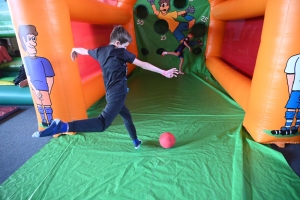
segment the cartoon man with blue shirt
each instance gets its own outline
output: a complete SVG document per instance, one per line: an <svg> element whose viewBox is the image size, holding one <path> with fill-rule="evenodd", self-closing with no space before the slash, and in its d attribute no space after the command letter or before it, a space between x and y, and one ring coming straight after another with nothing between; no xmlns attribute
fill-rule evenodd
<svg viewBox="0 0 300 200"><path fill-rule="evenodd" d="M52 66L50 62L47 58L41 57L36 56L37 52L36 45L37 47L37 37L38 33L34 25L19 25L19 40L21 41L23 49L28 53L28 56L24 57L23 58L25 69L27 75L28 83L33 93L33 99L37 105L37 109L40 114L42 121L43 126L49 126L49 125L53 119L53 112L51 100L50 96L52 88L54 81L54 77L55 75Z"/></svg>

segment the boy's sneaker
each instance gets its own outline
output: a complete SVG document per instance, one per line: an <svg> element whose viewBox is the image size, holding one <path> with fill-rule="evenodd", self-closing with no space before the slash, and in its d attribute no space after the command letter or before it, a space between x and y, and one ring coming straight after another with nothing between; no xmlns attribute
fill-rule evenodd
<svg viewBox="0 0 300 200"><path fill-rule="evenodd" d="M33 134L32 137L41 137L52 136L56 134L63 133L69 132L68 131L68 124L58 119L56 119L52 121L49 127L42 131L38 131Z"/></svg>
<svg viewBox="0 0 300 200"><path fill-rule="evenodd" d="M135 147L135 149L138 149L140 146L142 142L140 140L136 139L137 140L133 140L133 143Z"/></svg>

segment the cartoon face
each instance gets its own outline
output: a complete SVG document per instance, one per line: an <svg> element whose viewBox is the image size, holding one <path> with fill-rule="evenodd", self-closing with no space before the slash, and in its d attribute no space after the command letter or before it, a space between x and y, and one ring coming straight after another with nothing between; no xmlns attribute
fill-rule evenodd
<svg viewBox="0 0 300 200"><path fill-rule="evenodd" d="M36 48L37 44L36 40L37 40L36 36L32 34L28 34L26 37L26 40L24 37L23 39L26 46L26 49L30 57L31 56L35 56L37 52Z"/></svg>
<svg viewBox="0 0 300 200"><path fill-rule="evenodd" d="M164 2L160 4L160 10L163 15L166 15L170 8L169 4L166 2Z"/></svg>

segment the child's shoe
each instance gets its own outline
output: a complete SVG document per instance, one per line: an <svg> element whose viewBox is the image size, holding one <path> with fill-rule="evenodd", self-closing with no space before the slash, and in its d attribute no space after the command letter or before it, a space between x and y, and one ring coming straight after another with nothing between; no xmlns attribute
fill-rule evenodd
<svg viewBox="0 0 300 200"><path fill-rule="evenodd" d="M137 140L133 140L133 143L135 147L135 149L138 149L140 146L142 142L140 140L136 139Z"/></svg>
<svg viewBox="0 0 300 200"><path fill-rule="evenodd" d="M56 134L63 133L69 132L68 131L68 124L58 119L56 119L52 121L49 127L42 131L38 131L33 134L32 137L41 137L52 136Z"/></svg>

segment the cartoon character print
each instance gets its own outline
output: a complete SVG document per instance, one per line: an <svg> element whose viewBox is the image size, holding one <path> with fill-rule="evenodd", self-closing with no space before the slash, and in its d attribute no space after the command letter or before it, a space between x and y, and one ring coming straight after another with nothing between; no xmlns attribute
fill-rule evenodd
<svg viewBox="0 0 300 200"><path fill-rule="evenodd" d="M169 12L170 8L170 0L159 0L158 3L160 7L157 11L155 4L154 6L155 0L146 0L150 3L154 13L159 19L163 19L164 20L168 23L169 29L173 34L177 40L177 41L182 42L182 41L185 37L186 36L182 33L185 31L191 28L195 23L195 19L192 15L188 15L189 13L194 14L195 10L194 6L189 5L187 9L182 11L175 11ZM186 22L179 22L174 19L181 15L188 21Z"/></svg>
<svg viewBox="0 0 300 200"><path fill-rule="evenodd" d="M55 77L54 71L50 62L47 58L37 56L37 48L36 50L37 42L37 37L38 33L34 25L19 25L19 39L21 42L23 48L29 55L23 58L23 59L28 81L29 86L34 94L33 98L37 106L37 109L40 114L42 121L43 126L49 126L53 118L53 112L51 100L50 96L52 88L54 81L54 75Z"/></svg>
<svg viewBox="0 0 300 200"><path fill-rule="evenodd" d="M279 130L273 130L270 132L274 135L294 135L298 133L298 129L300 124L300 114L299 110L300 106L300 53L289 58L286 66L285 71L287 79L288 90L289 94L289 98L286 104L285 121L286 119L285 125ZM294 117L296 120L295 124L293 127L293 123Z"/></svg>

